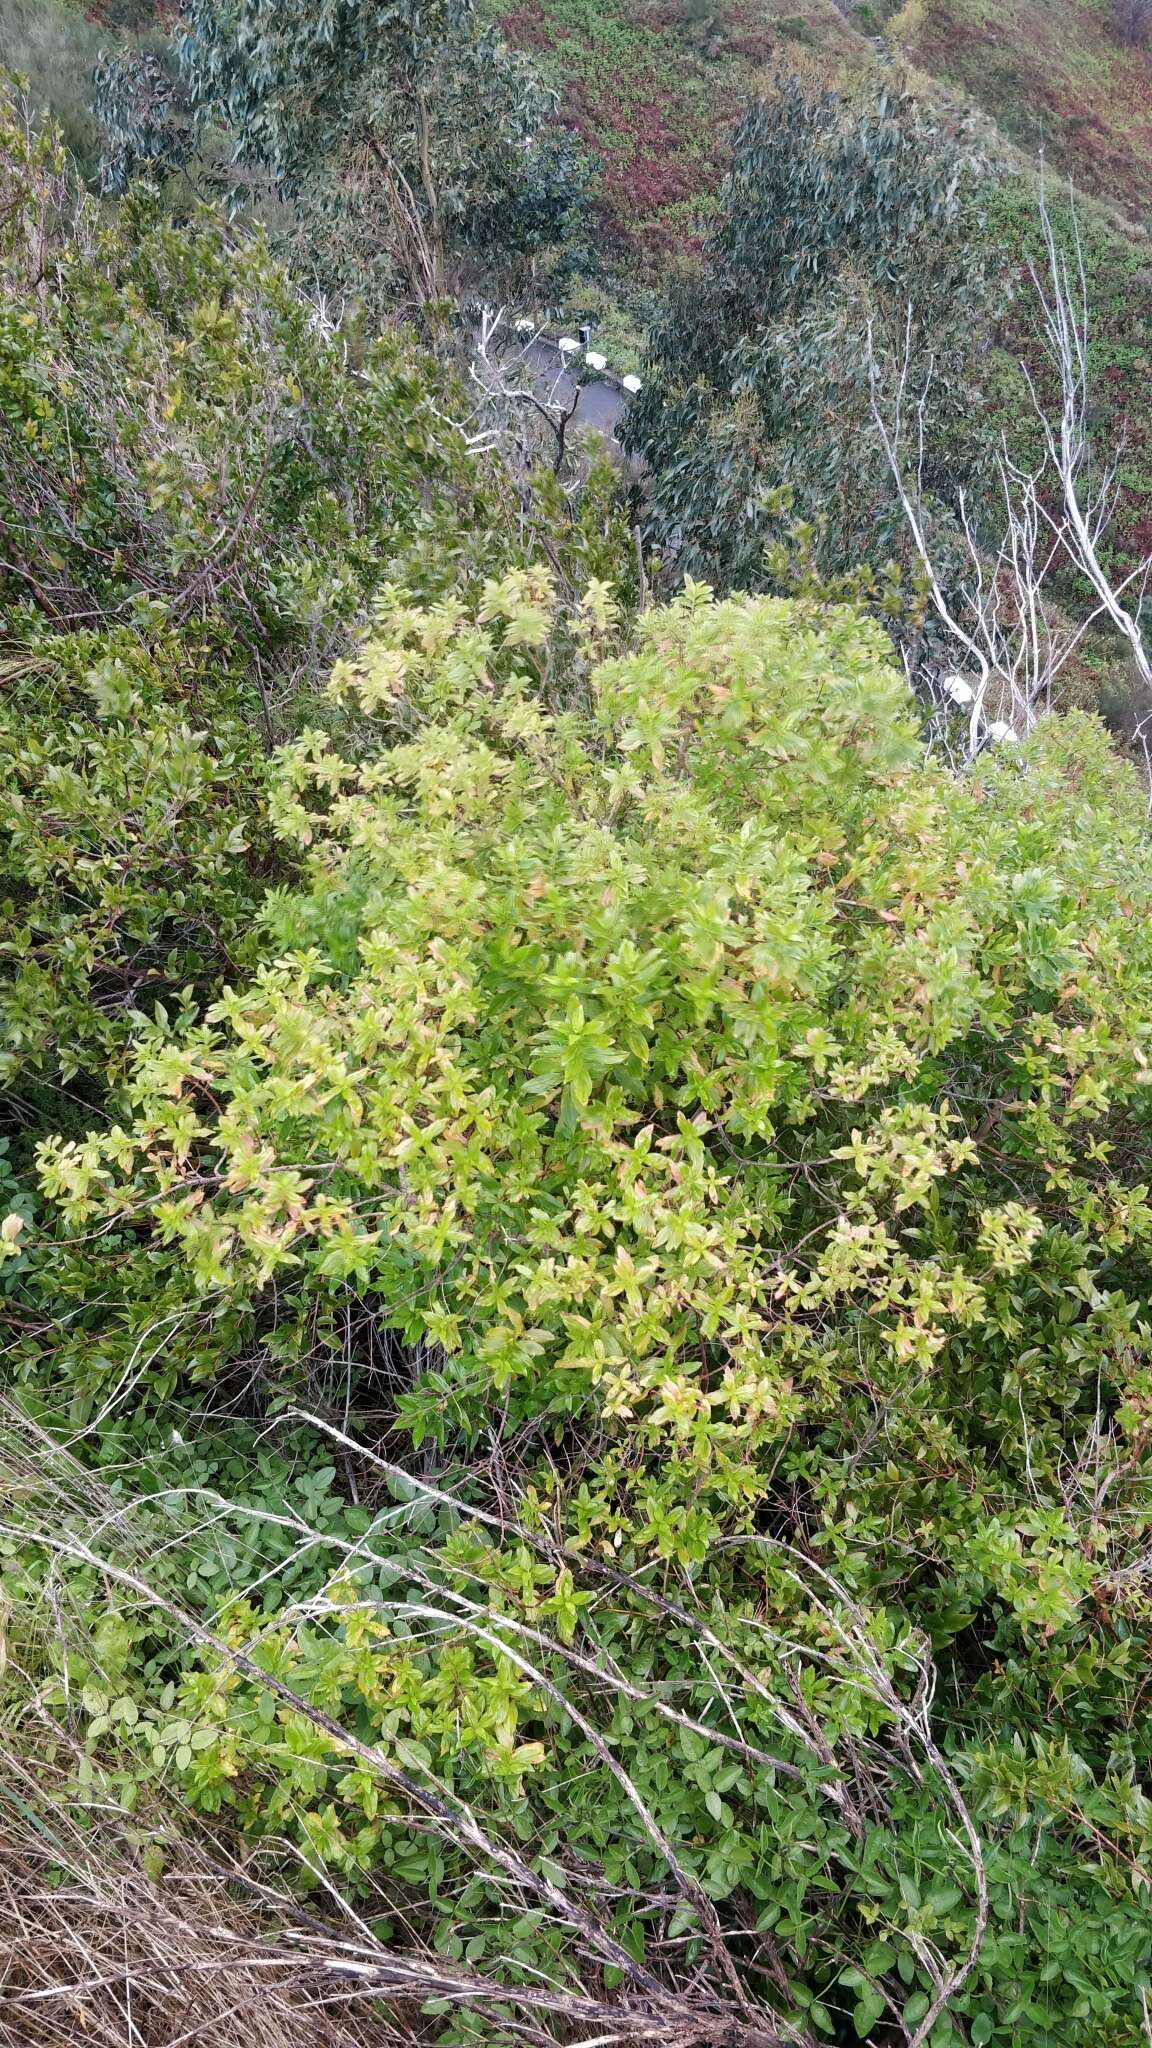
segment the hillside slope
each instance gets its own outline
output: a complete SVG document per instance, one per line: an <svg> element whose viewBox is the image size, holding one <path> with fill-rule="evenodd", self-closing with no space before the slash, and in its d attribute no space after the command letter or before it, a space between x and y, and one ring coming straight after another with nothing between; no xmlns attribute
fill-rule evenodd
<svg viewBox="0 0 1152 2048"><path fill-rule="evenodd" d="M780 69L816 72L832 82L849 80L887 53L907 60L926 80L942 80L985 109L1007 136L1032 153L1043 146L1052 165L1144 227L1152 215L1152 38L1141 48L1125 43L1117 29L1118 0L861 0L494 0L494 12L512 41L532 54L557 94L559 110L600 165L601 223L633 267L640 257L651 274L661 271L700 231L722 173L730 124ZM34 97L48 102L87 170L94 166L95 134L87 104L92 65L100 46L147 28L161 10L148 0L0 0L0 62L30 75Z"/></svg>
<svg viewBox="0 0 1152 2048"><path fill-rule="evenodd" d="M831 0L519 0L499 16L509 39L531 52L558 94L561 116L577 131L600 167L601 206L608 225L627 249L660 269L699 228L723 172L727 136L732 122L761 91L776 68L829 68L838 76L869 61L871 43Z"/></svg>
<svg viewBox="0 0 1152 2048"><path fill-rule="evenodd" d="M901 8L826 0L519 0L499 16L510 39L532 52L559 94L561 111L602 165L602 203L607 224L631 250L661 268L700 224L722 169L730 121L762 90L776 68L812 70L840 82L886 54L907 59L916 71L955 87L991 115L1006 136L1034 154L1042 145L1050 161L1085 190L1110 201L1133 222L1144 223L1152 206L1152 43L1132 48L1116 31L1116 0L906 0Z"/></svg>
<svg viewBox="0 0 1152 2048"><path fill-rule="evenodd" d="M889 24L889 35L928 72L957 85L993 115L1008 136L1032 151L1040 147L1085 190L1111 200L1133 219L1146 222L1152 205L1152 39L1139 48L1125 42L1118 33L1116 0L911 0Z"/></svg>

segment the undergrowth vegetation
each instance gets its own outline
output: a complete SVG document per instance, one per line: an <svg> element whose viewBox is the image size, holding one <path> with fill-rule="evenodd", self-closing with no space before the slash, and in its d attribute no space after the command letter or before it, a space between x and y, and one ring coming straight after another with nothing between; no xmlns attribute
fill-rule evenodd
<svg viewBox="0 0 1152 2048"><path fill-rule="evenodd" d="M78 1780L129 1804L164 1787L358 1896L467 1973L466 2008L493 1971L515 2008L543 1966L566 1998L621 1991L625 2012L756 2013L818 2038L901 2020L909 2039L1049 2038L1139 2040L1131 1986L1145 1935L1147 1721L1137 1703L1146 1639L1148 1344L1149 860L1143 795L1096 728L1071 720L965 786L927 765L881 636L850 612L686 594L626 637L597 583L559 640L548 575L517 570L467 604L388 598L372 638L332 679L368 722L355 754L310 731L275 762L269 814L305 877L267 899L266 964L190 1029L156 1020L108 1131L40 1147L41 1228L11 1234L22 1319L59 1297L69 1261L97 1259L124 1298L84 1301L85 1353L23 1337L25 1414L51 1414L65 1370L93 1435L130 1400L141 1461L154 1404L209 1387L205 1453L116 1508L61 1451L11 1483L14 1665L85 1739ZM223 1483L211 1450L237 1390L338 1453L320 1470ZM109 1611L60 1668L33 1619L49 1585L70 1604L98 1577ZM331 1513L341 1456L367 1481Z"/></svg>
<svg viewBox="0 0 1152 2048"><path fill-rule="evenodd" d="M0 141L0 1330L0 2034L14 2043L287 2048L673 2044L673 2048L1141 2048L1150 2027L1152 1528L1152 854L1146 781L1084 710L969 728L965 676L917 702L927 602L886 559L896 526L869 335L946 354L939 386L903 384L938 436L937 498L956 507L1013 395L1002 355L968 349L1003 310L985 276L988 224L1028 254L1018 195L983 191L984 159L907 98L843 101L798 86L747 123L705 269L673 305L639 411L653 468L642 491L586 447L534 470L500 409L541 404L498 377L479 404L465 330L427 276L418 338L300 281L256 227L147 180L101 202L82 191L54 135L6 96ZM1125 474L1118 577L1140 550L1143 483ZM408 255L453 209L409 184ZM415 155L388 159L419 174L427 108L405 73ZM1113 244L1089 242L1089 266L1127 286ZM254 81L243 119L286 118ZM712 562L724 594L681 572Z"/></svg>
<svg viewBox="0 0 1152 2048"><path fill-rule="evenodd" d="M922 68L970 93L999 122L1007 134L1031 150L1044 148L1053 164L1088 191L1104 197L1133 223L1145 224L1152 187L1149 180L1149 143L1152 138L1152 43L1127 31L1123 0L967 0L916 0L889 23L889 30Z"/></svg>

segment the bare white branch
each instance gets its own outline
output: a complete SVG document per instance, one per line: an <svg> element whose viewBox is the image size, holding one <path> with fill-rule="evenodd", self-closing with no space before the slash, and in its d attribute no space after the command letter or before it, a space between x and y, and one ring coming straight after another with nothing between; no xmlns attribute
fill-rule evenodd
<svg viewBox="0 0 1152 2048"><path fill-rule="evenodd" d="M1057 700L1060 679L1091 627L1105 619L1121 637L1152 709L1152 660L1142 631L1142 614L1152 568L1152 554L1120 581L1107 569L1104 557L1117 503L1117 464L1096 462L1089 433L1088 293L1079 228L1073 211L1073 262L1061 253L1042 185L1039 204L1048 274L1033 273L1047 352L1060 392L1058 418L1050 417L1028 367L1021 365L1040 431L1042 458L1033 469L1020 463L1004 440L995 458L995 479L1003 524L998 543L980 535L963 492L956 510L962 569L946 576L930 528L930 511L925 499L926 413L933 372L913 362L911 306L892 391L886 392L871 330L868 339L872 416L894 481L906 526L923 572L930 606L962 672L919 672L909 679L936 704L941 739L962 709L967 723L963 759L971 761L989 742L1023 737ZM1053 586L1057 571L1080 577L1087 588L1077 618Z"/></svg>

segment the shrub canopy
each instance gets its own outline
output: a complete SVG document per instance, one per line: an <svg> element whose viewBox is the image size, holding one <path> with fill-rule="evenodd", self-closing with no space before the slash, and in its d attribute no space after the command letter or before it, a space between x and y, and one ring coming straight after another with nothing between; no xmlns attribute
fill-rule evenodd
<svg viewBox="0 0 1152 2048"><path fill-rule="evenodd" d="M1152 857L1144 792L1090 719L1054 720L958 780L927 757L889 643L858 609L817 595L717 600L700 584L631 620L632 546L608 477L509 479L454 426L460 391L405 335L334 331L264 248L203 213L176 224L144 196L104 215L76 203L48 139L9 118L0 236L0 584L9 628L0 729L0 1189L0 1576L3 1829L114 1937L138 1891L219 1853L295 1941L305 1938L330 2012L334 1964L446 2044L647 2038L747 2048L870 2040L879 2048L1140 2048L1148 2017L1150 1504ZM24 1960L4 1979L0 2024L26 2025L28 2006ZM95 2011L87 1950L47 1974Z"/></svg>
<svg viewBox="0 0 1152 2048"><path fill-rule="evenodd" d="M149 1032L123 1116L110 1133L47 1142L42 1185L74 1230L121 1232L159 1306L196 1316L202 1356L262 1356L288 1398L331 1381L351 1337L365 1391L389 1384L396 1424L445 1458L475 1449L496 1429L529 1528L553 1533L562 1564L489 1540L396 1564L538 1626L576 1629L589 1564L686 1574L733 1654L751 1655L758 1604L811 1644L822 1597L861 1628L897 1693L929 1641L946 1677L948 1744L987 1832L999 1903L965 2005L1039 2045L1061 1998L1063 2040L1115 2014L1111 2039L1134 2042L1121 1985L1142 1939L1129 1859L1146 1855L1149 1721L1131 1703L1145 1655L1151 1212L1144 1165L1152 1103L1152 861L1144 802L1100 730L1083 718L1050 727L961 784L928 764L879 630L851 611L768 599L717 602L700 586L645 618L635 646L622 642L604 586L559 640L544 572L523 571L428 608L394 590L371 639L336 668L339 705L357 704L379 737L354 755L318 730L278 757L273 826L309 871L309 885L274 892L263 915L265 964L198 1026ZM848 1943L864 2035L898 1995L914 2018L929 2008L903 1915L914 1868L962 1947L977 1908L937 1770L891 1809L868 1877L858 1866L851 1825L830 1824L812 1748L787 1752L808 1790L785 1795L757 1774L684 1804L685 1751L671 1779L656 1771L648 1734L628 1765L712 1897L776 1898L762 1831L797 1828L805 1861L795 1927L812 1912L841 1958ZM528 1801L546 1844L578 1824L566 1785L598 1756L524 1671L436 1654L417 1683L406 1652L332 1616L312 1646L283 1637L294 1682L311 1698L363 1699L370 1726L402 1722L432 1769L473 1799ZM274 1771L274 1791L244 1684L196 1768L211 1805L240 1770L246 1826L280 1826L298 1781ZM307 1821L315 1852L351 1869L378 1854L359 1778ZM859 1725L843 1638L820 1694L820 1724L833 1748ZM633 1614L633 1653L674 1686L692 1628L655 1646L653 1617ZM587 1850L641 1840L597 1775ZM796 2011L832 1995L822 1962L785 1940ZM1066 1922L1078 1961L1061 1989L1030 1914ZM846 1929L869 1898L883 1953L867 1962ZM308 1736L308 1784L332 1788L329 1738ZM434 1704L463 1684L472 1734ZM835 1596L815 1596L809 1576L829 1570ZM1079 1860L1085 1826L1097 1830L1091 1869Z"/></svg>

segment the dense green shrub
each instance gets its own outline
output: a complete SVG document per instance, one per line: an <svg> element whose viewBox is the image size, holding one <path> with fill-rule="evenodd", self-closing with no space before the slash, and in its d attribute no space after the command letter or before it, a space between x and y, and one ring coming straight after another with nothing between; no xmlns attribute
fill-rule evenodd
<svg viewBox="0 0 1152 2048"><path fill-rule="evenodd" d="M208 208L175 220L146 192L117 209L99 209L79 191L57 139L7 97L0 109L0 598L5 613L4 704L0 714L0 1085L4 1117L33 1130L40 1110L7 1094L26 1068L54 1088L83 1073L93 1085L124 1043L131 1017L193 984L202 992L229 965L266 882L262 754L298 724L299 708L388 577L433 598L548 538L564 576L579 584L619 556L622 531L606 466L566 493L551 476L513 486L491 455L476 457L454 419L468 410L454 379L398 329L376 338L332 328L255 234L240 234ZM48 1121L67 1114L57 1094Z"/></svg>
<svg viewBox="0 0 1152 2048"><path fill-rule="evenodd" d="M125 617L140 597L167 603L178 624L215 614L256 689L263 663L270 689L289 641L297 670L299 642L349 619L388 572L449 588L466 548L482 549L504 522L495 472L478 468L451 419L456 393L432 360L398 331L370 341L332 329L255 234L236 233L210 209L174 221L147 192L109 213L78 196L51 135L31 135L9 109L4 130L0 404L11 427L0 468L1 589L6 602L30 604L55 625Z"/></svg>
<svg viewBox="0 0 1152 2048"><path fill-rule="evenodd" d="M855 607L802 596L718 601L701 585L631 621L632 558L608 476L511 480L458 429L463 395L404 335L333 329L266 251L205 212L172 219L145 193L104 214L77 200L49 139L8 118L0 224L0 595L8 607L0 738L0 1330L0 1710L7 1734L3 1814L44 1848L43 1798L23 1763L32 1730L80 1832L185 1804L212 1857L309 1893L309 1942L333 1906L343 1962L444 2042L652 2038L739 2048L870 2039L879 2048L1139 2048L1148 2028L1152 1725L1144 1694L1150 1630L1152 859L1144 792L1089 719L1052 722L958 781L927 759L888 641ZM796 178L842 312L944 227L934 281L955 279L963 205L919 116L823 133L843 207L819 205L829 167L795 105L811 147ZM856 137L877 205L860 228L841 178ZM796 281L777 327L817 340L817 299ZM761 225L777 270L788 258L785 218ZM0 2032L27 2025L4 1978Z"/></svg>
<svg viewBox="0 0 1152 2048"><path fill-rule="evenodd" d="M217 682L195 662L195 645L161 640L146 652L138 631L41 635L33 650L7 661L0 727L0 1088L35 1089L37 1075L62 1086L82 1076L100 1090L130 1031L157 999L212 986L225 962L234 968L267 875L267 832L260 822L262 765L254 734L233 708L226 713ZM58 1098L43 1111L56 1127L68 1113Z"/></svg>
<svg viewBox="0 0 1152 2048"><path fill-rule="evenodd" d="M258 1371L264 1400L345 1393L444 1458L476 1455L493 1434L528 1528L501 1544L450 1534L398 1556L392 1515L339 1539L326 1599L270 1635L261 1610L228 1605L228 1643L173 1680L188 1789L257 1835L291 1826L353 1886L391 1869L425 1938L478 1958L509 1953L488 1881L461 1894L461 1845L411 1847L392 1766L583 1884L591 1867L628 1891L606 1922L625 1949L665 1970L667 1852L739 1926L772 1927L780 1975L757 1993L821 2035L883 2039L895 2008L915 2039L1139 2042L1149 1844L1146 1591L1152 1273L1148 1264L1152 861L1142 794L1094 724L1070 719L961 784L927 765L882 636L853 612L687 593L622 646L606 589L590 590L558 703L549 578L521 571L489 586L479 607L385 602L374 641L335 672L334 693L379 724L379 744L355 757L315 731L280 754L271 816L312 882L269 898L265 965L196 1027L147 1033L123 1124L83 1142L45 1145L42 1183L73 1231L121 1246L120 1288L197 1331L200 1378ZM720 1683L701 1651L703 1625L768 1691L738 1685L740 1728L799 1777L712 1759L615 1700L610 1747L657 1825L661 1848L587 1732L598 1692L563 1662L571 1640L711 1727ZM959 1820L962 1797L980 1828L989 1920L978 1961L937 2026L924 1939L958 1962L973 1938L979 1883ZM431 1649L418 1610L473 1601L468 1647ZM910 1779L893 1759L922 1737L928 1643L939 1667L936 1743ZM543 1632L545 1671L510 1664L492 1610ZM173 1768L145 1692L134 1707L150 1740L119 1772ZM505 1964L553 1969L578 1952L541 1932ZM857 1769L874 1832L832 1796L823 1774ZM135 1358L133 1388L173 1385L173 1355ZM357 1734L378 1761L351 1769L320 1711ZM645 1598L661 1582L690 1602L674 1628ZM88 1355L97 1354L123 1309L89 1310ZM679 1928L706 1925L689 1884Z"/></svg>

